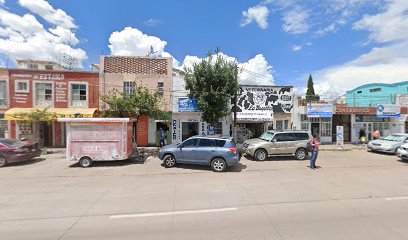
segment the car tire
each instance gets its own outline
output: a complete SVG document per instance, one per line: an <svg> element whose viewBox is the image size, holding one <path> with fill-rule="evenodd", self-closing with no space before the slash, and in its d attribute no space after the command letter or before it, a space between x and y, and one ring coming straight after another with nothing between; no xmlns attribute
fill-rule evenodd
<svg viewBox="0 0 408 240"><path fill-rule="evenodd" d="M0 157L0 167L3 167L7 165L7 159L5 157L1 156Z"/></svg>
<svg viewBox="0 0 408 240"><path fill-rule="evenodd" d="M227 164L225 160L221 158L216 158L214 159L213 159L211 163L211 167L214 172L224 172L226 170L227 166Z"/></svg>
<svg viewBox="0 0 408 240"><path fill-rule="evenodd" d="M254 158L258 161L265 161L267 159L268 155L266 150L262 149L259 149L255 151Z"/></svg>
<svg viewBox="0 0 408 240"><path fill-rule="evenodd" d="M295 153L295 158L298 160L305 160L307 155L307 150L302 148L298 149Z"/></svg>
<svg viewBox="0 0 408 240"><path fill-rule="evenodd" d="M177 163L175 157L172 155L166 155L163 159L164 166L167 168L171 168L175 166Z"/></svg>
<svg viewBox="0 0 408 240"><path fill-rule="evenodd" d="M397 147L395 150L394 154L396 155L398 151L400 148L401 147Z"/></svg>
<svg viewBox="0 0 408 240"><path fill-rule="evenodd" d="M92 166L93 162L91 158L87 157L82 157L79 161L79 165L84 168L87 168Z"/></svg>

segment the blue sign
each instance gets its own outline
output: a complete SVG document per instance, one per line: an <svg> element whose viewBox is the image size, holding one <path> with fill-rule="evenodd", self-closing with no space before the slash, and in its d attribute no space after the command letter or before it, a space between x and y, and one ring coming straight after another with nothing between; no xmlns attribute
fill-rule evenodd
<svg viewBox="0 0 408 240"><path fill-rule="evenodd" d="M307 115L308 117L323 118L332 118L333 116L333 105L331 104L315 104L311 103L313 104L307 104Z"/></svg>
<svg viewBox="0 0 408 240"><path fill-rule="evenodd" d="M200 111L198 105L197 106L197 101L196 99L184 98L179 98L179 112L198 112Z"/></svg>
<svg viewBox="0 0 408 240"><path fill-rule="evenodd" d="M398 105L378 105L377 110L377 117L380 118L400 118L400 106Z"/></svg>

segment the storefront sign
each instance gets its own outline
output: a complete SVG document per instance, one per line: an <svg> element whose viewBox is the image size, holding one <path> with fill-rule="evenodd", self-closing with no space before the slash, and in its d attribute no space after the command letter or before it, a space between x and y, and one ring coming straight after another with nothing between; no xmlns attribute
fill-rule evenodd
<svg viewBox="0 0 408 240"><path fill-rule="evenodd" d="M45 80L64 80L65 77L64 74L50 74L46 73L48 74L42 74L34 75L34 79Z"/></svg>
<svg viewBox="0 0 408 240"><path fill-rule="evenodd" d="M199 108L197 104L197 100L196 99L184 98L179 98L179 112L199 112Z"/></svg>
<svg viewBox="0 0 408 240"><path fill-rule="evenodd" d="M376 112L376 108L362 107L336 107L336 109L335 114L344 115L350 115L357 114L361 115L370 114L375 114Z"/></svg>
<svg viewBox="0 0 408 240"><path fill-rule="evenodd" d="M177 139L177 120L173 120L172 131L173 129L172 134L172 139L175 140Z"/></svg>
<svg viewBox="0 0 408 240"><path fill-rule="evenodd" d="M67 94L68 90L67 83L65 82L57 82L55 88L55 93L56 99L55 97L55 102L67 102ZM86 106L86 102L84 102L85 104Z"/></svg>
<svg viewBox="0 0 408 240"><path fill-rule="evenodd" d="M267 111L256 111L252 112L237 112L237 120L243 122L241 121L246 121L265 122L269 122L273 121L273 116L271 112Z"/></svg>
<svg viewBox="0 0 408 240"><path fill-rule="evenodd" d="M205 135L205 123L203 122L201 122L201 134L204 135Z"/></svg>
<svg viewBox="0 0 408 240"><path fill-rule="evenodd" d="M343 126L336 126L336 145L339 146L343 146L344 144L344 130Z"/></svg>
<svg viewBox="0 0 408 240"><path fill-rule="evenodd" d="M309 118L332 118L333 114L333 105L331 104L313 104L313 103L307 105L307 114Z"/></svg>
<svg viewBox="0 0 408 240"><path fill-rule="evenodd" d="M401 109L399 105L378 105L377 110L377 117L380 118L400 118L400 109Z"/></svg>

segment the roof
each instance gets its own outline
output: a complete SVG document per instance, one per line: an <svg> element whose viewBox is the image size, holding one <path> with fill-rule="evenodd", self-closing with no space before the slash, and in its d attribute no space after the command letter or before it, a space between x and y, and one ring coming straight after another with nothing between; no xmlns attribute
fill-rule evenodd
<svg viewBox="0 0 408 240"><path fill-rule="evenodd" d="M287 86L271 85L239 85L239 87L248 87L263 88L285 88L283 87L288 88L292 88L295 86Z"/></svg>
<svg viewBox="0 0 408 240"><path fill-rule="evenodd" d="M202 138L217 139L232 139L232 137L231 136L221 135L208 135L202 134L204 135L198 135L190 137L193 138Z"/></svg>
<svg viewBox="0 0 408 240"><path fill-rule="evenodd" d="M67 122L86 123L90 122L94 123L98 123L105 122L103 123L110 122L110 123L117 122L134 122L135 120L131 118L58 118L58 122Z"/></svg>
<svg viewBox="0 0 408 240"><path fill-rule="evenodd" d="M78 116L86 118L93 118L98 110L97 108L50 108L46 111L52 115L53 116L49 119L51 120L55 120L58 118L62 118L73 117ZM20 114L28 114L33 112L37 109L35 108L12 108L8 110L5 113L4 119L7 120L17 120L24 121L25 119L18 116Z"/></svg>
<svg viewBox="0 0 408 240"><path fill-rule="evenodd" d="M84 71L66 70L68 69L62 70L52 70L38 69L34 69L16 68L1 68L0 66L0 70L13 71L19 71L36 72L54 72L71 73L92 73L98 75L99 75L99 72L95 71Z"/></svg>
<svg viewBox="0 0 408 240"><path fill-rule="evenodd" d="M392 87L400 85L408 84L408 81L402 81L404 82L392 83L373 83L362 85L351 90L347 91L347 93L350 93L362 88L365 88L377 86L385 86Z"/></svg>

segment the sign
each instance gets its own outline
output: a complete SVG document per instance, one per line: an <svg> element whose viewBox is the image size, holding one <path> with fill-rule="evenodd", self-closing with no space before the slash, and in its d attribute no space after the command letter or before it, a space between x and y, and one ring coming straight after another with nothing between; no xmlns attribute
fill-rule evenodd
<svg viewBox="0 0 408 240"><path fill-rule="evenodd" d="M44 73L46 74L42 74L34 75L34 79L47 80L64 80L65 77L64 74L54 74Z"/></svg>
<svg viewBox="0 0 408 240"><path fill-rule="evenodd" d="M378 105L377 110L377 117L380 118L400 118L400 106L398 105Z"/></svg>
<svg viewBox="0 0 408 240"><path fill-rule="evenodd" d="M307 116L310 118L314 118L312 117L319 118L332 118L333 114L333 105L331 104L316 104L310 103L312 104L307 104Z"/></svg>
<svg viewBox="0 0 408 240"><path fill-rule="evenodd" d="M354 114L363 115L376 114L376 108L372 107L338 107L337 105L336 109L335 114L344 115L350 115Z"/></svg>
<svg viewBox="0 0 408 240"><path fill-rule="evenodd" d="M269 122L273 121L273 113L268 111L255 111L253 112L237 112L237 120L240 121L250 121L265 122L265 121Z"/></svg>
<svg viewBox="0 0 408 240"><path fill-rule="evenodd" d="M173 129L172 134L173 141L174 140L178 139L177 138L177 120L173 120L172 131Z"/></svg>
<svg viewBox="0 0 408 240"><path fill-rule="evenodd" d="M184 98L179 98L179 112L199 112L199 108L197 104L197 100L196 99Z"/></svg>
<svg viewBox="0 0 408 240"><path fill-rule="evenodd" d="M214 126L210 125L208 125L208 134L210 135L214 135L215 133L215 131Z"/></svg>
<svg viewBox="0 0 408 240"><path fill-rule="evenodd" d="M337 146L341 146L341 148L344 144L344 130L343 126L336 126L336 144Z"/></svg>

